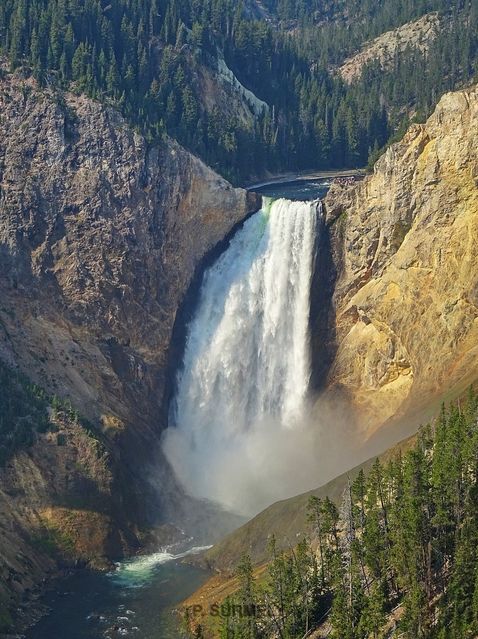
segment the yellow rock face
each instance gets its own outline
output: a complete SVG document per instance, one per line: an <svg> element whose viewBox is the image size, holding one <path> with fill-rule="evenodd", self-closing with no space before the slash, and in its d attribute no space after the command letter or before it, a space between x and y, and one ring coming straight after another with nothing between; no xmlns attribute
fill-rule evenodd
<svg viewBox="0 0 478 639"><path fill-rule="evenodd" d="M346 189L334 186L327 199L328 223L332 232L334 256L339 268L334 300L336 333L336 351L327 386L343 388L358 412L359 429L370 435L389 418L426 406L444 394L461 389L478 377L478 90L473 89L444 96L426 124L412 126L402 141L390 148L377 164L373 174L357 186Z"/></svg>

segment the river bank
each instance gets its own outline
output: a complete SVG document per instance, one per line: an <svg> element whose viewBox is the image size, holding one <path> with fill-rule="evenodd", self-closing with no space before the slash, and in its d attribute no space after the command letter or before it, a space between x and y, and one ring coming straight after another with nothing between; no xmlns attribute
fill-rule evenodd
<svg viewBox="0 0 478 639"><path fill-rule="evenodd" d="M258 183L249 183L243 186L248 190L252 190L262 188L270 185L301 181L342 178L351 177L362 177L366 175L366 169L344 169L346 170L312 171L290 172L281 174L273 175Z"/></svg>

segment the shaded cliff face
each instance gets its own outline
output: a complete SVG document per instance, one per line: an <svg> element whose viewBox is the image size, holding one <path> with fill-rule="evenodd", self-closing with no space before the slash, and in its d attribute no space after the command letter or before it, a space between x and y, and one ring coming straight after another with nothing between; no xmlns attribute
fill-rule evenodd
<svg viewBox="0 0 478 639"><path fill-rule="evenodd" d="M59 394L69 395L91 417L110 412L124 422L134 422L136 431L157 435L164 370L175 314L201 258L239 221L256 205L243 190L236 190L172 141L166 141L161 148L149 148L144 139L130 130L116 113L82 97L58 96L37 90L33 84L8 78L0 83L0 156L1 160L0 231L0 258L3 324L2 351ZM14 318L8 309L15 307Z"/></svg>
<svg viewBox="0 0 478 639"><path fill-rule="evenodd" d="M445 95L426 124L412 126L401 142L392 146L376 164L373 175L351 188L333 187L326 199L327 220L331 242L331 258L337 269L332 308L328 318L328 352L332 362L327 374L327 389L339 391L349 400L356 413L357 428L369 435L387 420L420 409L453 390L458 390L478 377L478 244L478 90L474 89Z"/></svg>
<svg viewBox="0 0 478 639"><path fill-rule="evenodd" d="M23 592L35 597L40 583L58 575L59 568L77 565L101 568L111 565L107 558L117 557L140 546L140 541L128 525L128 516L122 514L119 496L115 494L115 484L110 453L76 421L65 413L59 412L50 420L54 431L37 435L35 444L26 451L19 451L0 471L0 633L5 632L14 618L21 625L28 623L34 614L29 603L22 602Z"/></svg>
<svg viewBox="0 0 478 639"><path fill-rule="evenodd" d="M75 444L75 433L68 436L65 450L41 437L31 449L18 455L0 476L0 509L14 517L16 534L0 531L0 551L8 561L9 595L29 588L28 565L39 557L31 576L32 583L54 563L32 543L31 532L38 523L62 528L73 521L72 528L85 531L83 537L73 540L71 559L87 557L98 564L142 545L151 526L165 523L166 513L160 498L161 491L180 492L158 449L161 430L165 427L164 400L171 337L178 309L203 259L239 223L260 205L258 198L236 189L170 139L155 147L129 128L115 111L85 98L39 89L33 81L5 74L0 80L0 359L23 371L50 394L71 399L73 405L90 420L108 452L103 471L89 477L89 487L106 496L102 502L87 502L91 516L82 521L74 500L65 505L75 488L78 465L84 456Z"/></svg>

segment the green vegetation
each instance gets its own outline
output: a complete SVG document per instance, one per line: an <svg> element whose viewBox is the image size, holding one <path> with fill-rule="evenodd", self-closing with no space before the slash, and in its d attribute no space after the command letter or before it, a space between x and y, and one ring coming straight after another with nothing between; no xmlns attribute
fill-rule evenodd
<svg viewBox="0 0 478 639"><path fill-rule="evenodd" d="M403 455L398 455L385 465L376 461L367 475L362 471L346 487L340 508L327 498L310 497L309 518L315 529L314 539L301 541L296 549L278 553L274 538L270 545L270 561L266 584L254 582L249 560L245 558L239 569L240 589L229 601L237 606L238 614L223 618L221 639L303 638L327 618L333 629L329 636L334 639L363 639L384 637L397 623L397 633L407 639L465 639L478 634L478 397L472 391L464 404L443 408L437 422L421 430L415 446ZM252 620L240 614L241 606L245 601L257 611Z"/></svg>
<svg viewBox="0 0 478 639"><path fill-rule="evenodd" d="M45 527L37 534L31 536L30 543L41 552L56 558L61 553L71 553L74 549L74 542L69 534L65 531L60 531L51 526L49 527Z"/></svg>
<svg viewBox="0 0 478 639"><path fill-rule="evenodd" d="M93 425L81 416L68 399L64 400L55 396L49 397L42 388L32 383L21 373L11 368L4 363L0 361L0 466L4 465L17 450L27 448L35 442L35 433L55 432L58 428L54 421L60 418L66 420L70 423L78 423L91 446L94 450L98 459L104 454L104 450ZM58 436L59 446L63 438ZM50 416L47 409L51 409Z"/></svg>
<svg viewBox="0 0 478 639"><path fill-rule="evenodd" d="M13 621L10 613L8 607L8 599L0 593L0 633L6 633L11 630L13 625Z"/></svg>
<svg viewBox="0 0 478 639"><path fill-rule="evenodd" d="M49 419L47 410L48 400L43 390L28 381L23 375L0 362L0 465L4 464L13 454L16 450L30 446L34 441L36 432L46 432L49 427Z"/></svg>
<svg viewBox="0 0 478 639"><path fill-rule="evenodd" d="M266 0L264 4L278 21L253 18L258 15L256 1L214 0L4 0L0 5L0 49L8 56L11 67L26 66L41 83L68 87L114 105L151 140L160 139L166 131L231 179L239 180L271 170L363 166L414 113L420 120L428 114L442 93L470 81L476 73L478 50L478 0L409 0L405 2L369 0ZM396 59L389 72L383 73L375 62L368 65L360 78L350 88L334 75L333 68L370 38L433 10L445 13L448 24L427 54L412 49ZM271 107L258 114L248 123L205 104L200 68L217 66L218 49L240 81Z"/></svg>

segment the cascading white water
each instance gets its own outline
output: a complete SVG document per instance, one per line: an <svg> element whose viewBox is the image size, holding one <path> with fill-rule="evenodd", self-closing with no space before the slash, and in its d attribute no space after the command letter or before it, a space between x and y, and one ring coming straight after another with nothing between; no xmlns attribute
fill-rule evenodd
<svg viewBox="0 0 478 639"><path fill-rule="evenodd" d="M171 409L171 426L166 432L163 444L165 452L186 490L195 496L217 500L226 506L247 513L258 509L277 497L284 497L288 491L283 463L289 460L295 434L300 432L310 375L309 322L311 280L313 271L317 227L321 208L318 202L265 201L263 209L248 220L232 240L228 249L205 274L195 315L189 327L182 369L178 375L176 396Z"/></svg>

